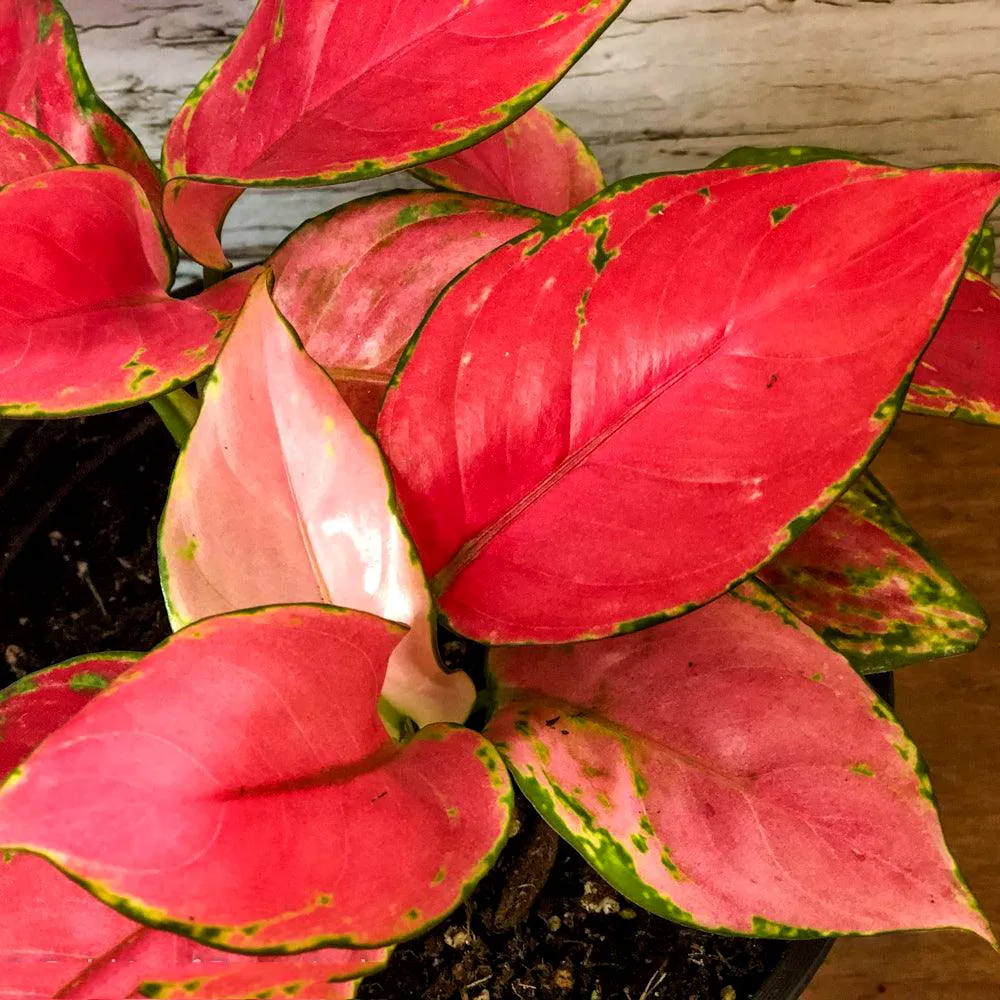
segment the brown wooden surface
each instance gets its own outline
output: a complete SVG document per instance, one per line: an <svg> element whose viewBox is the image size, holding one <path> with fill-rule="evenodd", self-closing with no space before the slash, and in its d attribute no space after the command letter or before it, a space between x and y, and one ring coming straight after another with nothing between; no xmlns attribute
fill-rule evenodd
<svg viewBox="0 0 1000 1000"><path fill-rule="evenodd" d="M940 419L903 415L873 468L916 528L984 605L995 626L974 654L913 666L897 673L897 712L928 761L950 847L995 931L1000 935L1000 428L976 427ZM838 941L832 954L804 996L808 1000L1000 1000L1000 956L971 934L941 932Z"/></svg>

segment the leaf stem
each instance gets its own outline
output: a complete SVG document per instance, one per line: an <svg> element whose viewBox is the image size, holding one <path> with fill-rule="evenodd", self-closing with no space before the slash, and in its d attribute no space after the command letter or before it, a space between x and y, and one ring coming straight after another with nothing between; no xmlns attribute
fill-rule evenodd
<svg viewBox="0 0 1000 1000"><path fill-rule="evenodd" d="M151 399L150 403L180 448L185 446L200 409L200 403L184 389L180 388L162 396Z"/></svg>

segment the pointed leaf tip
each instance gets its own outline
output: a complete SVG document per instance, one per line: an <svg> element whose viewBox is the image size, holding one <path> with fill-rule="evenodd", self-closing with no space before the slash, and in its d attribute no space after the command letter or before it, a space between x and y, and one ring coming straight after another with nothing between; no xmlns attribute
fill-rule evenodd
<svg viewBox="0 0 1000 1000"><path fill-rule="evenodd" d="M488 658L500 705L485 734L497 743L523 793L613 886L635 902L667 918L717 931L781 938L874 933L901 929L960 927L990 939L989 927L957 874L942 837L925 770L913 743L859 676L761 587L750 582L692 614L627 636L567 646L495 648Z"/></svg>
<svg viewBox="0 0 1000 1000"><path fill-rule="evenodd" d="M403 746L390 741L375 710L389 655L405 631L399 626L360 612L304 605L259 609L202 621L175 635L143 659L128 682L106 690L37 750L15 783L0 793L0 844L48 857L101 899L142 923L243 952L296 951L328 946L377 947L415 934L451 911L489 867L505 839L511 808L510 786L499 758L481 735L448 725L425 728Z"/></svg>
<svg viewBox="0 0 1000 1000"><path fill-rule="evenodd" d="M772 171L743 168L622 181L579 214L545 225L474 264L438 300L383 405L377 432L393 473L404 516L443 612L454 630L488 643L559 642L623 632L709 601L785 547L832 502L875 451L902 403L900 386L929 340L964 266L967 242L1000 191L1000 174L978 170L914 171L833 160ZM938 219L917 245L909 241L919 219ZM722 258L733 265L724 272L706 265ZM776 221L772 211L789 205L795 208Z"/></svg>
<svg viewBox="0 0 1000 1000"><path fill-rule="evenodd" d="M974 649L989 627L983 609L909 525L886 490L867 472L804 534L756 574L780 600L862 673L890 670L925 659L955 655Z"/></svg>
<svg viewBox="0 0 1000 1000"><path fill-rule="evenodd" d="M567 70L624 7L628 0L596 0L586 3L546 0L513 6L498 0L470 4L441 0L401 6L388 0L351 0L347 2L261 0L234 46L203 79L170 125L164 146L168 219L175 199L188 217L174 232L182 246L203 263L219 259L217 229L240 188L256 184L336 183L370 177L449 155L489 136L532 106ZM209 178L232 189L232 196L204 189L189 201L182 189Z"/></svg>

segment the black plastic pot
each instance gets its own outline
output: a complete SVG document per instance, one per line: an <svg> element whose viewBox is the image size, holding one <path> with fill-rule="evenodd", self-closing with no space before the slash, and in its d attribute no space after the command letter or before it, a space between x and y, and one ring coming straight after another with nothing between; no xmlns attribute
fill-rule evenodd
<svg viewBox="0 0 1000 1000"><path fill-rule="evenodd" d="M163 503L177 449L150 409L142 408L78 420L13 423L0 420L0 626L0 688L13 681L21 671L38 669L68 657L111 649L149 649L169 633L155 570L155 525ZM794 1000L799 997L830 950L831 940L789 942L752 1000ZM893 694L891 673L871 679L879 694L891 703Z"/></svg>

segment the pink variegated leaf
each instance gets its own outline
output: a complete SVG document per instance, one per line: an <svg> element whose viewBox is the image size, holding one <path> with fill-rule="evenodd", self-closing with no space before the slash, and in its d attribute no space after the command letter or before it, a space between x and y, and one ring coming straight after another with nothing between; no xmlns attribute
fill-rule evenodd
<svg viewBox="0 0 1000 1000"><path fill-rule="evenodd" d="M42 133L18 119L0 112L0 186L61 167L72 165L73 159Z"/></svg>
<svg viewBox="0 0 1000 1000"><path fill-rule="evenodd" d="M427 727L403 745L389 740L376 708L390 653L405 629L367 614L313 604L254 610L202 621L170 638L54 733L0 787L0 846L44 856L103 901L142 923L179 933L207 945L251 953L291 953L323 947L381 947L443 919L489 868L505 839L512 802L509 781L497 753L478 733L446 724Z"/></svg>
<svg viewBox="0 0 1000 1000"><path fill-rule="evenodd" d="M356 608L412 627L392 657L383 697L420 724L446 720L460 722L467 717L475 697L472 681L462 672L446 674L436 660L432 638L432 611L426 581L411 545L396 517L385 466L375 442L358 424L330 379L303 349L272 304L265 274L256 283L208 383L200 416L177 465L160 532L161 573L172 622L176 627L218 613L266 604L312 601Z"/></svg>
<svg viewBox="0 0 1000 1000"><path fill-rule="evenodd" d="M112 165L129 173L139 181L157 215L161 212L162 182L160 173L147 156L137 138L98 96L84 68L71 19L59 0L0 0L0 110L33 126L57 143L78 163Z"/></svg>
<svg viewBox="0 0 1000 1000"><path fill-rule="evenodd" d="M861 678L759 585L750 581L703 609L646 630L593 643L548 647L501 647L490 651L488 666L497 684L498 710L486 730L510 767L520 788L547 820L618 890L647 909L677 921L726 932L790 938L952 926L971 930L992 941L987 923L957 873L941 833L927 774L914 744Z"/></svg>
<svg viewBox="0 0 1000 1000"><path fill-rule="evenodd" d="M303 224L267 261L275 275L274 300L310 354L328 373L353 412L367 429L373 430L390 377L405 346L440 290L465 268L491 250L537 224L542 216L517 207L460 195L414 192L398 192L354 201Z"/></svg>
<svg viewBox="0 0 1000 1000"><path fill-rule="evenodd" d="M294 0L260 0L241 36L191 94L169 128L162 159L167 179L166 216L181 245L201 263L218 268L226 262L218 237L223 218L242 187L257 184L303 184L336 183L385 173L449 155L488 137L531 107L561 77L626 4L628 0L596 0L583 4L556 0L510 3L499 0L429 0L417 5L378 0ZM207 179L229 188L201 184L185 195L182 188Z"/></svg>
<svg viewBox="0 0 1000 1000"><path fill-rule="evenodd" d="M190 300L173 300L166 291L172 279L172 263L159 226L139 185L127 174L109 167L73 166L20 181L0 188L0 266L5 274L0 299L0 416L68 415L123 407L160 395L194 379L213 362L234 311L238 309L253 275L238 274Z"/></svg>
<svg viewBox="0 0 1000 1000"><path fill-rule="evenodd" d="M739 168L622 181L577 215L562 217L500 248L465 271L438 299L385 399L378 434L393 470L400 506L443 614L457 632L491 643L568 641L630 630L705 603L770 559L825 510L880 445L902 403L902 386L929 340L964 267L967 244L1000 191L1000 174L968 168L908 171L845 160L766 170ZM933 220L914 238L918 220Z"/></svg>
<svg viewBox="0 0 1000 1000"><path fill-rule="evenodd" d="M307 998L346 998L354 995L354 982L330 983L331 979L345 980L374 971L386 962L388 952L327 949L309 954L307 962L284 957L258 958L223 952L136 923L97 900L40 857L11 851L0 859L0 891L5 917L0 923L0 968L4 969L0 997L27 1000L122 1000L139 995L182 996L191 1000L241 1000L265 988L296 987L296 996ZM91 700L121 674L135 666L142 654L114 653L80 658L28 676L0 693L0 780L7 777L43 740L72 719ZM188 988L182 995L169 986L170 980Z"/></svg>
<svg viewBox="0 0 1000 1000"><path fill-rule="evenodd" d="M955 296L935 338L919 363L908 392L904 406L907 411L953 418L974 423L1000 425L1000 291L986 278L969 269L959 285Z"/></svg>
<svg viewBox="0 0 1000 1000"><path fill-rule="evenodd" d="M606 185L598 162L586 145L567 125L540 106L536 106L500 132L477 144L451 156L413 169L414 175L432 186L486 196L526 206L554 215L560 215L600 192Z"/></svg>
<svg viewBox="0 0 1000 1000"><path fill-rule="evenodd" d="M955 655L974 649L989 627L984 610L910 526L882 485L866 473L804 534L757 573L759 579L800 619L863 674L889 670L925 659Z"/></svg>

